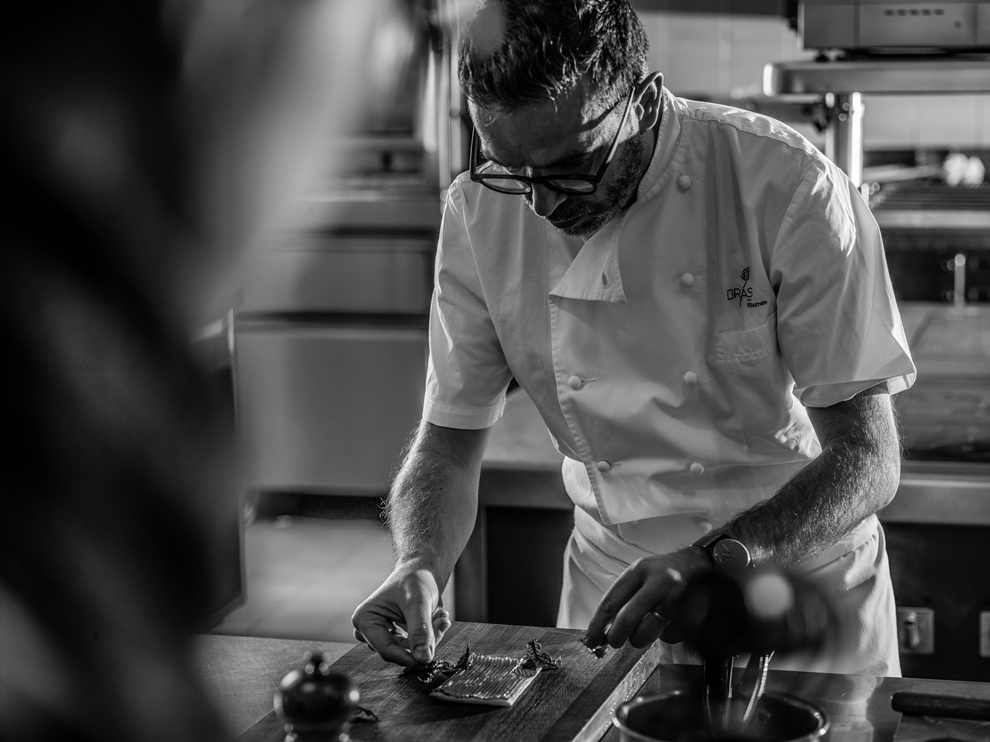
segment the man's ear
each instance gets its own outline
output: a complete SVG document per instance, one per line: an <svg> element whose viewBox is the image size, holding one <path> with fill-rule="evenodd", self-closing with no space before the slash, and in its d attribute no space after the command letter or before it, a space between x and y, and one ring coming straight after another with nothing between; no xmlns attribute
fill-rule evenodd
<svg viewBox="0 0 990 742"><path fill-rule="evenodd" d="M656 125L662 113L662 99L663 75L659 72L652 72L639 83L637 84L634 95L634 113L637 117L640 134L646 133Z"/></svg>

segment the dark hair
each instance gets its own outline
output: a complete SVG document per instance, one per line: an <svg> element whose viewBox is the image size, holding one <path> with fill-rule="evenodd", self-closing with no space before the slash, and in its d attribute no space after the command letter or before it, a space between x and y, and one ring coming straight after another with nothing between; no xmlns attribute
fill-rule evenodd
<svg viewBox="0 0 990 742"><path fill-rule="evenodd" d="M571 91L584 79L589 83L592 99L610 106L648 73L648 42L642 24L627 0L483 0L459 40L459 79L465 95L480 107L500 112L510 112L525 104L552 101Z"/></svg>

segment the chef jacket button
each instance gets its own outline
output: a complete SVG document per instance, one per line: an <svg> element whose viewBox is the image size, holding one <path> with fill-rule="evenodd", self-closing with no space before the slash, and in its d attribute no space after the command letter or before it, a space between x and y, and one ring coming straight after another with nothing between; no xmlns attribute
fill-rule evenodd
<svg viewBox="0 0 990 742"><path fill-rule="evenodd" d="M679 175L678 182L679 189L685 190L689 189L691 185L691 177L685 174Z"/></svg>
<svg viewBox="0 0 990 742"><path fill-rule="evenodd" d="M610 470L611 466L608 461L602 460L597 462L597 468L599 472L604 473L608 472Z"/></svg>
<svg viewBox="0 0 990 742"><path fill-rule="evenodd" d="M705 470L703 465L697 462L691 464L690 468L690 472L695 475L699 475L703 474Z"/></svg>
<svg viewBox="0 0 990 742"><path fill-rule="evenodd" d="M602 285L607 287L608 283L608 278L607 276L604 272L601 277Z"/></svg>
<svg viewBox="0 0 990 742"><path fill-rule="evenodd" d="M695 281L695 277L691 273L687 272L680 276L680 282L681 286L685 288L689 288L693 287Z"/></svg>
<svg viewBox="0 0 990 742"><path fill-rule="evenodd" d="M698 522L698 526L699 530L703 533L709 533L713 529L713 525L710 521L702 519Z"/></svg>
<svg viewBox="0 0 990 742"><path fill-rule="evenodd" d="M569 388L575 391L579 390L583 387L584 383L580 377L576 375L569 376L568 383Z"/></svg>
<svg viewBox="0 0 990 742"><path fill-rule="evenodd" d="M699 379L697 374L693 371L689 371L685 373L683 378L685 383L692 386L697 384Z"/></svg>

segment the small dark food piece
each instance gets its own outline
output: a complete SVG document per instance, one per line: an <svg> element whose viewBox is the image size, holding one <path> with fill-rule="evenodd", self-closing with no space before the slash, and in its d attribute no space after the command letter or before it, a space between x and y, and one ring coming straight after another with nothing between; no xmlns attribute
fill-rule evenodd
<svg viewBox="0 0 990 742"><path fill-rule="evenodd" d="M545 670L555 670L560 669L562 661L560 657L555 659L550 654L543 650L541 644L534 640L527 643L528 653L526 657L521 661L520 666L524 669L535 669L542 666Z"/></svg>
<svg viewBox="0 0 990 742"><path fill-rule="evenodd" d="M457 672L471 666L472 658L470 647L468 644L464 653L456 664L447 660L435 659L429 663L415 665L407 668L401 673L402 677L409 677L431 686L438 681L445 681Z"/></svg>
<svg viewBox="0 0 990 742"><path fill-rule="evenodd" d="M607 654L609 647L606 642L594 648L588 644L588 637L587 632L582 636L581 641L592 655L600 659L604 657Z"/></svg>

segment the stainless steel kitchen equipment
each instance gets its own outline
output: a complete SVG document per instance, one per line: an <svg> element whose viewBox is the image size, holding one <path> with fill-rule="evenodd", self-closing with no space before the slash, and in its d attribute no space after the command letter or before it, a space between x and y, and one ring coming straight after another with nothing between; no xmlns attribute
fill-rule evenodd
<svg viewBox="0 0 990 742"><path fill-rule="evenodd" d="M861 51L954 50L990 49L990 0L836 0L798 0L797 27L805 49L837 49Z"/></svg>
<svg viewBox="0 0 990 742"><path fill-rule="evenodd" d="M433 258L442 209L441 194L450 179L451 34L445 30L453 22L450 2L395 2L378 23L375 43L382 44L381 54L368 55L384 64L378 89L366 91L369 106L349 133L328 143L328 158L311 190L286 217L287 226L251 253L242 276L240 303L234 317L234 368L238 423L244 445L249 491L309 494L383 495L405 442L420 418L427 359L427 328Z"/></svg>
<svg viewBox="0 0 990 742"><path fill-rule="evenodd" d="M816 61L772 63L765 66L763 86L766 96L822 95L831 114L825 152L859 185L862 179L863 153L862 125L863 111L862 94L929 94L982 93L990 91L990 0L795 0L790 19L805 49L817 49L820 53Z"/></svg>
<svg viewBox="0 0 990 742"><path fill-rule="evenodd" d="M966 266L984 254L990 235L986 206L986 185L952 189L937 181L893 183L878 189L863 181L862 94L941 94L990 92L990 57L971 46L968 54L919 54L920 49L901 49L910 55L863 55L858 41L837 37L826 45L846 49L848 55L809 62L770 63L765 67L764 92L770 96L819 95L830 110L825 151L863 190L881 227L888 255L928 252L953 270L953 289L945 294L955 306L901 302L901 313L918 370L916 385L896 398L906 451L898 494L882 515L899 613L902 668L905 676L980 679L990 675L990 584L985 565L990 562L990 370L990 314L985 306L967 306Z"/></svg>
<svg viewBox="0 0 990 742"><path fill-rule="evenodd" d="M686 689L677 689L666 693L637 696L617 707L614 722L619 731L620 742L674 742L678 740L692 740L696 742L715 742L719 740L759 740L763 742L813 742L824 736L829 729L829 721L823 712L814 704L792 695L772 692L762 696L758 720L742 735L710 732L702 714L703 704L699 693Z"/></svg>
<svg viewBox="0 0 990 742"><path fill-rule="evenodd" d="M917 264L919 251L936 256L921 267L931 276L931 265L943 265L952 273L952 288L941 292L959 308L969 300L981 300L983 289L969 278L979 273L981 255L990 249L990 187L986 183L965 188L948 187L937 181L878 184L864 182L863 121L864 111L863 94L961 94L990 92L990 55L978 35L953 47L957 55L931 54L931 48L904 43L898 56L864 53L851 36L835 34L825 46L838 47L845 54L833 59L823 54L815 61L771 63L764 68L764 94L784 100L797 96L819 95L826 110L825 152L862 189L881 228L888 254L910 253L898 263ZM840 8L881 8L897 15L903 8L919 24L937 24L949 10L966 16L957 23L969 27L990 24L990 3L884 5L880 4L843 5L826 1L798 4L805 9L805 45L811 7L824 14L838 13ZM918 167L915 176L926 170ZM990 284L985 292L990 299Z"/></svg>
<svg viewBox="0 0 990 742"><path fill-rule="evenodd" d="M881 184L869 183L869 197L871 208L882 231L890 273L899 299L945 301L960 309L968 303L985 303L990 301L990 183L961 186L950 186L936 177L923 180Z"/></svg>
<svg viewBox="0 0 990 742"><path fill-rule="evenodd" d="M364 495L383 494L407 437L420 417L427 358L426 333L434 236L408 228L398 236L294 235L262 253L255 273L245 286L244 301L235 321L234 363L239 427L245 446L249 487L256 491ZM434 203L427 208L439 215L439 205Z"/></svg>
<svg viewBox="0 0 990 742"><path fill-rule="evenodd" d="M917 384L895 398L907 456L902 464L899 490L893 502L881 513L898 610L902 670L906 676L978 680L990 677L990 579L986 565L990 563L990 307L985 305L955 306L933 303L909 303L901 306L902 317L918 370Z"/></svg>
<svg viewBox="0 0 990 742"><path fill-rule="evenodd" d="M771 62L764 69L763 88L765 95L777 97L817 95L822 97L830 112L826 138L826 155L842 168L858 186L863 180L863 94L956 94L990 92L990 56L944 57L913 57L895 58L881 57L789 62Z"/></svg>

